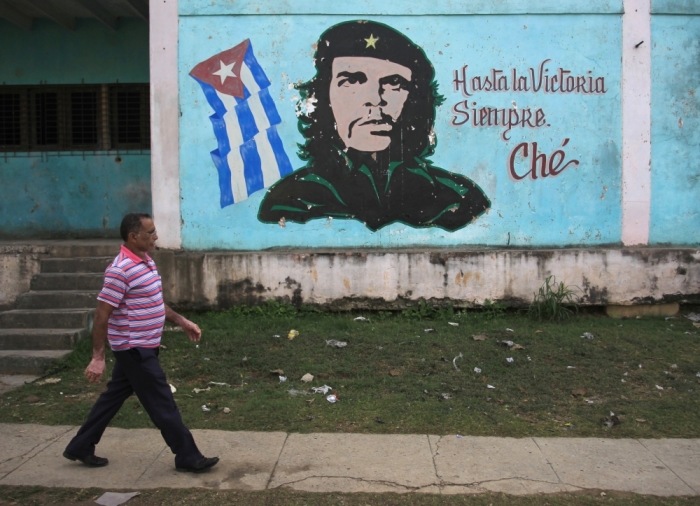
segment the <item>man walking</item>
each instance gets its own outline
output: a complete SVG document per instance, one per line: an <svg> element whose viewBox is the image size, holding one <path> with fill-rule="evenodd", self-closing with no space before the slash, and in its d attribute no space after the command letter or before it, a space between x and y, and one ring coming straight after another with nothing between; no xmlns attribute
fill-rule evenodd
<svg viewBox="0 0 700 506"><path fill-rule="evenodd" d="M194 343L201 339L201 331L198 326L170 309L163 301L161 281L154 262L147 254L154 250L158 238L155 226L150 216L143 213L130 213L123 218L119 231L124 242L118 255L107 269L93 325L93 356L84 373L89 382L98 382L105 371L105 340L109 341L115 360L112 378L92 409L87 420L66 448L62 456L73 461L77 460L90 467L100 467L108 465L108 459L96 456L95 449L111 419L115 416L126 399L134 392L174 454L176 470L184 472L203 472L219 462L219 457L208 458L203 456L197 447L192 435L183 422L158 358L161 337L165 319L180 326Z"/></svg>

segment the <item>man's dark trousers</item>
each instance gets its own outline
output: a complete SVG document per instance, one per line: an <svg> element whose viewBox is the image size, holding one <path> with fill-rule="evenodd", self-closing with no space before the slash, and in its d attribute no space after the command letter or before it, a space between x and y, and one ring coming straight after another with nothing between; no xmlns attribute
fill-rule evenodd
<svg viewBox="0 0 700 506"><path fill-rule="evenodd" d="M108 424L117 413L126 399L134 392L156 426L160 431L165 441L175 455L175 467L184 467L192 465L203 457L196 445L192 435L183 422L165 375L158 361L159 348L133 348L128 350L113 352L116 360L111 380L93 407L86 421L66 448L66 452L81 457L94 454L96 446L99 442Z"/></svg>

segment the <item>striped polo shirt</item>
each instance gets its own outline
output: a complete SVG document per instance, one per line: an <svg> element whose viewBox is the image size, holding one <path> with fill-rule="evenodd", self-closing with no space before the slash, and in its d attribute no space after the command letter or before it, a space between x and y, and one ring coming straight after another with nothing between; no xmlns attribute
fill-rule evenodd
<svg viewBox="0 0 700 506"><path fill-rule="evenodd" d="M161 277L159 275L154 261L147 255L145 261L122 245L119 254L106 269L103 287L97 299L115 307L108 321L108 339L112 350L117 351L129 349L135 347L154 348L159 347L165 318L165 309L162 293Z"/></svg>

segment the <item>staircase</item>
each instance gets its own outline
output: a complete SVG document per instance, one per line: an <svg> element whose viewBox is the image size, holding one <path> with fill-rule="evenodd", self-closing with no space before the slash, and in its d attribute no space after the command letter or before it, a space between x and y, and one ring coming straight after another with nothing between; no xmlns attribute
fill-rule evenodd
<svg viewBox="0 0 700 506"><path fill-rule="evenodd" d="M94 313L97 304L96 297L102 287L104 270L119 250L118 243L58 247L52 251L52 257L41 260L41 272L32 278L30 291L18 296L14 309L0 313L0 374L22 374L41 375L53 364L70 353L77 340L90 337Z"/></svg>

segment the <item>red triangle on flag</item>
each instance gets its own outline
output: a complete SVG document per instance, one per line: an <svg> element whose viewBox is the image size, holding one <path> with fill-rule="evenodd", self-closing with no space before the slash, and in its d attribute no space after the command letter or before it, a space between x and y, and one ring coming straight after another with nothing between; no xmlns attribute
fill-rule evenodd
<svg viewBox="0 0 700 506"><path fill-rule="evenodd" d="M249 38L232 48L219 53L200 63L195 66L190 73L191 76L214 87L218 91L222 93L240 98L244 98L244 87L241 78L241 69L244 57L249 45Z"/></svg>

